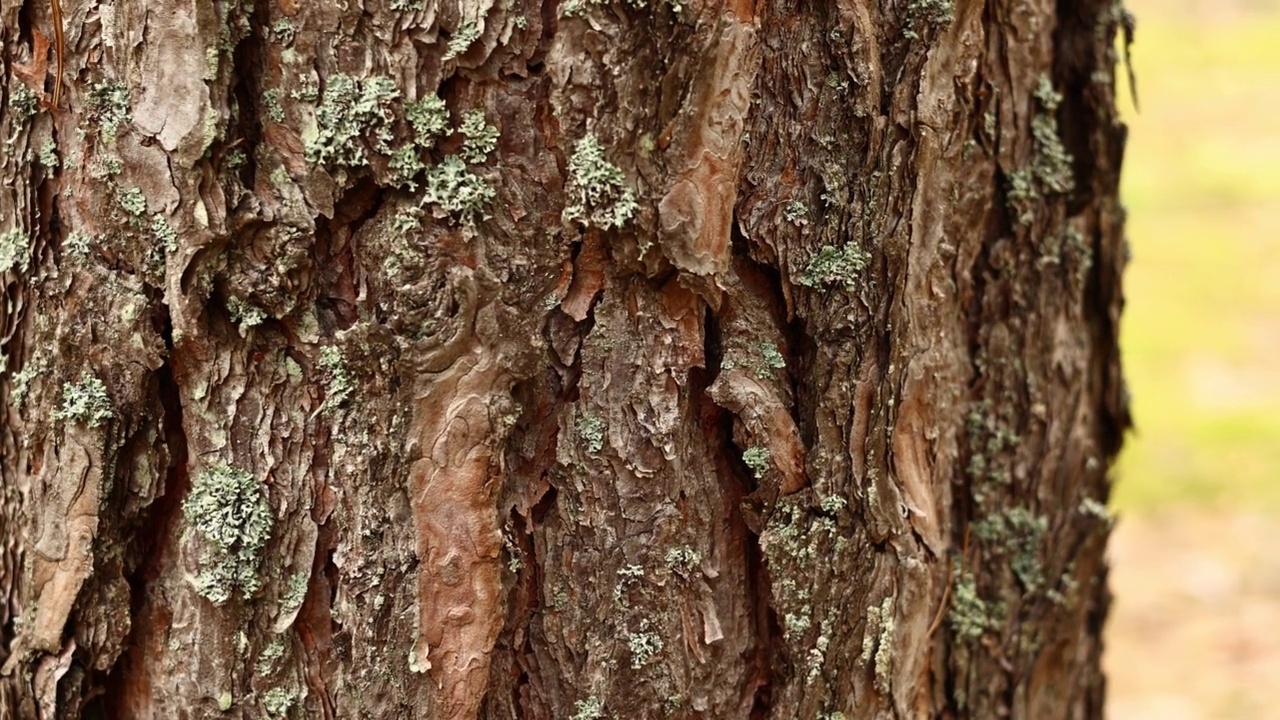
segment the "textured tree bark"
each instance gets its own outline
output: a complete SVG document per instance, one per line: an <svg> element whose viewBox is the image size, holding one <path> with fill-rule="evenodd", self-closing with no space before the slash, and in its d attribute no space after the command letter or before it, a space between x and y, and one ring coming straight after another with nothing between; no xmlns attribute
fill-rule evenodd
<svg viewBox="0 0 1280 720"><path fill-rule="evenodd" d="M1123 8L1111 0L837 0L830 2L379 0L60 0L66 52L57 52L51 2L0 3L5 102L0 112L0 269L4 276L0 544L0 716L16 718L358 717L367 718L1076 718L1101 716L1100 631L1106 611L1107 468L1129 423L1116 342L1125 249L1117 185L1125 131L1114 112L1115 36ZM61 104L41 105L62 69Z"/></svg>

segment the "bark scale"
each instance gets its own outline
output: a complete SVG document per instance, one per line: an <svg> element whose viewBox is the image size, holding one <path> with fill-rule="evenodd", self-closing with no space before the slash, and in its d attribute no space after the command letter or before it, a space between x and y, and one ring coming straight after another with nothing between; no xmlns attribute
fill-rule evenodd
<svg viewBox="0 0 1280 720"><path fill-rule="evenodd" d="M6 101L1 111L0 268L4 274L0 537L0 715L17 718L92 717L649 718L1100 717L1100 632L1106 609L1107 468L1129 423L1116 343L1125 248L1117 185L1124 135L1112 97L1119 4L949 0L821 3L371 0L362 3L61 1L67 35L61 107L38 106L56 65L50 5L8 2L0 10Z"/></svg>

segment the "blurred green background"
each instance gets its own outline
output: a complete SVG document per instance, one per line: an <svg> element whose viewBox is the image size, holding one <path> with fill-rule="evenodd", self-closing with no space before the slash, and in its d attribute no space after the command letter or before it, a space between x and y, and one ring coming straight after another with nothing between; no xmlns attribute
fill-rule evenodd
<svg viewBox="0 0 1280 720"><path fill-rule="evenodd" d="M1138 428L1122 456L1114 503L1119 510L1145 512L1183 503L1225 509L1243 507L1280 511L1280 290L1280 2L1130 0L1139 25L1133 52L1141 113L1134 112L1122 83L1121 102L1131 131L1123 178L1123 199L1130 212L1128 225L1133 259L1125 279L1128 302L1122 325L1122 348Z"/></svg>
<svg viewBox="0 0 1280 720"><path fill-rule="evenodd" d="M1128 0L1138 22L1133 54L1141 111L1135 112L1123 81L1118 92L1131 133L1122 182L1133 259L1125 276L1127 304L1122 325L1122 351L1137 426L1120 458L1112 504L1121 517L1110 547L1114 603L1107 629L1108 716L1127 720L1199 718L1280 718L1280 378L1280 0Z"/></svg>

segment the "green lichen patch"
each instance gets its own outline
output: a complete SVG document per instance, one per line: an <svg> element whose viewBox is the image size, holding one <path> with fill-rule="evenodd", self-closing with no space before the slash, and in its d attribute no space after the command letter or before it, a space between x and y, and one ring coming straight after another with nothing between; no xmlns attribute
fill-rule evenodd
<svg viewBox="0 0 1280 720"><path fill-rule="evenodd" d="M453 59L466 52L477 39L481 36L482 28L477 22L470 20L465 20L449 39L443 59L447 61Z"/></svg>
<svg viewBox="0 0 1280 720"><path fill-rule="evenodd" d="M809 213L809 209L805 203L798 199L793 199L785 206L783 216L789 222L798 227L802 227L808 225L809 221L808 217Z"/></svg>
<svg viewBox="0 0 1280 720"><path fill-rule="evenodd" d="M426 203L434 204L449 213L460 215L465 222L472 223L484 215L484 209L497 193L482 178L469 171L465 163L459 157L451 155L447 157L439 164L430 168L426 175L426 185L423 198Z"/></svg>
<svg viewBox="0 0 1280 720"><path fill-rule="evenodd" d="M584 700L577 701L575 705L575 713L569 720L598 720L604 717L604 703L596 697L590 697Z"/></svg>
<svg viewBox="0 0 1280 720"><path fill-rule="evenodd" d="M459 155L468 162L475 164L483 163L496 148L499 132L496 127L487 123L483 110L478 109L465 112L459 130L466 137Z"/></svg>
<svg viewBox="0 0 1280 720"><path fill-rule="evenodd" d="M771 453L768 448L760 446L755 446L746 450L743 454L743 461L752 472L755 478L762 479L772 466Z"/></svg>
<svg viewBox="0 0 1280 720"><path fill-rule="evenodd" d="M15 228L0 234L0 273L6 272L16 269L23 273L28 269L30 260L30 248L28 234L19 228Z"/></svg>
<svg viewBox="0 0 1280 720"><path fill-rule="evenodd" d="M267 118L270 122L281 123L285 121L285 113L281 103L282 91L278 88L272 88L265 91L262 96L263 107Z"/></svg>
<svg viewBox="0 0 1280 720"><path fill-rule="evenodd" d="M297 701L297 694L295 690L277 687L269 690L263 696L263 707L269 717L282 717L287 715L289 711Z"/></svg>
<svg viewBox="0 0 1280 720"><path fill-rule="evenodd" d="M151 231L153 235L161 247L166 251L171 253L176 251L178 247L178 236L176 231L163 216L156 214L152 216Z"/></svg>
<svg viewBox="0 0 1280 720"><path fill-rule="evenodd" d="M561 14L566 17L577 17L585 14L591 9L607 5L610 0L567 0L561 6ZM636 10L653 9L662 6L670 8L676 15L680 15L685 7L685 0L623 0L626 5Z"/></svg>
<svg viewBox="0 0 1280 720"><path fill-rule="evenodd" d="M653 660L664 648L664 642L659 634L652 631L648 620L642 620L638 632L627 632L626 637L631 656L631 669L640 669Z"/></svg>
<svg viewBox="0 0 1280 720"><path fill-rule="evenodd" d="M39 97L23 83L16 81L10 87L8 109L16 118L17 122L24 122L34 116L39 108Z"/></svg>
<svg viewBox="0 0 1280 720"><path fill-rule="evenodd" d="M126 213L134 218L139 218L147 211L147 201L140 188L136 187L122 187L116 187L115 196L117 203Z"/></svg>
<svg viewBox="0 0 1280 720"><path fill-rule="evenodd" d="M445 134L449 124L449 113L445 102L433 93L419 100L405 103L404 111L406 120L414 132L416 141L420 146L429 147L440 137Z"/></svg>
<svg viewBox="0 0 1280 720"><path fill-rule="evenodd" d="M1028 593L1034 593L1044 588L1045 579L1039 555L1042 541L1048 529L1048 520L1046 516L1036 515L1026 508L1016 507L986 517L973 525L973 532L997 553L1009 556L1013 572Z"/></svg>
<svg viewBox="0 0 1280 720"><path fill-rule="evenodd" d="M339 406L349 398L354 390L354 383L341 352L336 346L326 346L320 350L319 366L327 376L327 396L322 406L322 410L330 410Z"/></svg>
<svg viewBox="0 0 1280 720"><path fill-rule="evenodd" d="M263 486L250 472L225 464L215 464L197 476L188 497L183 504L184 517L205 544L200 560L200 571L195 581L197 592L218 606L225 603L237 592L247 599L262 587L260 571L263 550L270 537L274 520Z"/></svg>
<svg viewBox="0 0 1280 720"><path fill-rule="evenodd" d="M345 74L335 74L328 77L316 115L318 130L315 137L308 139L305 145L305 155L308 161L318 165L340 167L357 167L366 163L366 152L362 142L371 137L374 149L385 150L391 138L389 124L392 118L389 104L399 96L399 90L388 76L375 76L358 81Z"/></svg>
<svg viewBox="0 0 1280 720"><path fill-rule="evenodd" d="M669 549L665 556L665 563L669 570L685 578L693 577L700 567L702 560L702 554L688 546L680 546Z"/></svg>
<svg viewBox="0 0 1280 720"><path fill-rule="evenodd" d="M854 245L848 244L843 246L824 246L809 261L800 280L800 284L813 288L819 288L834 285L843 286L846 290L851 292L855 290L870 258L866 252Z"/></svg>
<svg viewBox="0 0 1280 720"><path fill-rule="evenodd" d="M1006 193L1006 200L1020 224L1028 225L1034 220L1037 201L1045 195L1070 193L1075 186L1072 157L1061 140L1056 113L1064 97L1054 89L1048 75L1042 75L1033 94L1041 108L1033 118L1031 126L1033 141L1032 160L1029 166L1010 173Z"/></svg>
<svg viewBox="0 0 1280 720"><path fill-rule="evenodd" d="M60 165L60 160L58 155L56 142L51 138L44 142L38 152L37 158L42 166L48 169L57 169Z"/></svg>
<svg viewBox="0 0 1280 720"><path fill-rule="evenodd" d="M247 335L248 330L259 325L266 320L267 314L261 308L233 296L227 299L227 308L232 321L236 323L242 338Z"/></svg>
<svg viewBox="0 0 1280 720"><path fill-rule="evenodd" d="M567 195L577 201L565 208L563 216L566 221L575 221L603 228L620 228L638 211L633 192L625 186L625 178L620 168L607 160L602 147L594 134L588 134L578 144L569 162L570 177Z"/></svg>
<svg viewBox="0 0 1280 720"><path fill-rule="evenodd" d="M96 428L114 416L111 400L104 383L90 372L85 372L78 382L65 384L63 388L62 405L52 413L55 419L82 422L91 428Z"/></svg>
<svg viewBox="0 0 1280 720"><path fill-rule="evenodd" d="M114 139L120 126L130 120L128 87L124 83L116 81L104 81L91 85L84 101L88 116L97 126L102 137Z"/></svg>
<svg viewBox="0 0 1280 720"><path fill-rule="evenodd" d="M762 364L757 370L757 378L762 379L767 379L774 376L774 371L787 368L785 359L775 344L766 342L761 344L759 347L761 355Z"/></svg>
<svg viewBox="0 0 1280 720"><path fill-rule="evenodd" d="M388 179L391 184L406 188L412 192L417 190L417 177L426 167L421 158L421 152L415 144L407 144L393 152L388 163Z"/></svg>
<svg viewBox="0 0 1280 720"><path fill-rule="evenodd" d="M598 454L603 448L605 437L605 424L600 418L590 414L584 414L578 418L575 426L587 449L590 454Z"/></svg>
<svg viewBox="0 0 1280 720"><path fill-rule="evenodd" d="M981 638L984 633L998 629L1003 613L999 605L983 600L979 595L973 575L966 571L957 570L953 578L953 587L951 608L948 614L948 620L953 630L959 638L972 641Z"/></svg>

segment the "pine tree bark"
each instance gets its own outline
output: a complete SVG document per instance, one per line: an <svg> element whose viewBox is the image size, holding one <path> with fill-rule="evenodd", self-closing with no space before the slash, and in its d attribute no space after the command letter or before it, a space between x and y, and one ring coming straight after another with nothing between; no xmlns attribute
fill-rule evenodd
<svg viewBox="0 0 1280 720"><path fill-rule="evenodd" d="M0 270L4 274L0 544L0 716L16 718L351 717L376 718L1100 718L1100 633L1106 610L1107 468L1129 423L1116 343L1125 247L1117 184L1125 131L1113 108L1118 3L991 0L799 3L568 0L544 5L477 0L28 2L0 7L6 101L0 112Z"/></svg>

